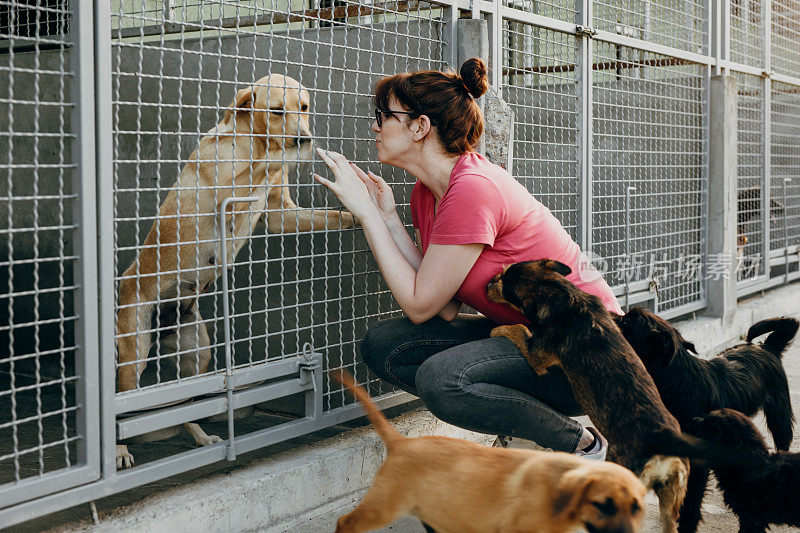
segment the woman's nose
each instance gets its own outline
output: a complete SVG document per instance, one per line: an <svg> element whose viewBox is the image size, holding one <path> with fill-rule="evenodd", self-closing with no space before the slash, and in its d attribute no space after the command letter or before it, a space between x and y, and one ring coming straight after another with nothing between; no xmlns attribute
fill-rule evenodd
<svg viewBox="0 0 800 533"><path fill-rule="evenodd" d="M378 125L376 120L373 120L372 124L371 125L371 130L377 133L380 129Z"/></svg>

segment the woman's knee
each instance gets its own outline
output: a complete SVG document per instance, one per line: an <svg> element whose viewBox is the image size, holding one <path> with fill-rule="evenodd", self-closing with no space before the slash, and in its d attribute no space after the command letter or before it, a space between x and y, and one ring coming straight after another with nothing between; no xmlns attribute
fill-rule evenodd
<svg viewBox="0 0 800 533"><path fill-rule="evenodd" d="M438 354L421 364L417 372L415 382L418 394L429 411L442 420L453 423L458 416L459 405L463 403L463 396L464 392L463 385L460 381L461 370L446 363L448 358L439 358Z"/></svg>
<svg viewBox="0 0 800 533"><path fill-rule="evenodd" d="M400 336L398 333L405 328L403 322L411 323L405 317L399 317L380 321L370 326L360 343L360 351L362 359L371 370L380 377L384 378L387 372L386 368L387 358L400 341Z"/></svg>

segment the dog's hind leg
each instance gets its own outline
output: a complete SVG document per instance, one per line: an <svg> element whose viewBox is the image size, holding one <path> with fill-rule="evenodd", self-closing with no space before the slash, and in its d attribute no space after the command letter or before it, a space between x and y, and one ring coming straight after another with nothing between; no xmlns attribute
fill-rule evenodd
<svg viewBox="0 0 800 533"><path fill-rule="evenodd" d="M740 528L739 529L739 533L765 533L769 524L765 522L761 521L749 516L740 516L739 519Z"/></svg>
<svg viewBox="0 0 800 533"><path fill-rule="evenodd" d="M692 463L689 476L686 495L680 512L678 533L695 533L699 524L702 520L701 505L706 492L709 472L707 468L700 468L696 463Z"/></svg>
<svg viewBox="0 0 800 533"><path fill-rule="evenodd" d="M119 285L119 309L117 315L117 382L116 387L119 392L135 389L138 385L139 378L147 363L147 359L152 343L151 321L154 308L157 289L155 278L128 278L121 281Z"/></svg>
<svg viewBox="0 0 800 533"><path fill-rule="evenodd" d="M676 457L662 456L656 455L645 464L641 477L644 484L654 490L659 500L660 513L663 533L677 533L677 522L682 504L686 494L689 472L688 461Z"/></svg>
<svg viewBox="0 0 800 533"><path fill-rule="evenodd" d="M199 312L197 301L188 309L183 311L176 326L176 334L165 340L163 344L168 345L177 353L179 373L183 378L205 372L211 359L210 341L205 324ZM190 434L197 445L204 446L223 441L218 435L209 435L196 423L190 422L183 425L184 429Z"/></svg>
<svg viewBox="0 0 800 533"><path fill-rule="evenodd" d="M336 533L358 533L375 530L390 524L405 514L410 510L405 499L406 495L396 481L392 479L396 476L386 475L386 463L376 476L372 486L360 503L349 513L340 517L337 522Z"/></svg>
<svg viewBox="0 0 800 533"><path fill-rule="evenodd" d="M793 424L794 420L788 386L785 376L782 376L782 383L771 390L769 395L764 404L763 408L768 428L773 437L774 443L777 450L784 451L788 451L793 438Z"/></svg>

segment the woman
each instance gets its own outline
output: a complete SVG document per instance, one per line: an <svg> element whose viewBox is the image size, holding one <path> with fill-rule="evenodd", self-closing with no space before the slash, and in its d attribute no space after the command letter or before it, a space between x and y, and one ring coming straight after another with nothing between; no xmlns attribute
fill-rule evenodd
<svg viewBox="0 0 800 533"><path fill-rule="evenodd" d="M336 178L313 177L336 194L345 207L359 219L384 279L406 317L381 321L371 327L360 345L362 358L379 377L421 398L428 409L442 420L474 431L524 438L555 450L576 453L603 460L607 443L593 428L584 428L569 417L582 414L564 374L556 369L538 377L509 338L489 338L490 330L498 324L528 323L524 316L510 307L487 300L486 283L505 266L521 260L556 259L574 269L568 279L587 292L599 296L610 311L622 314L615 296L596 271L580 267L580 250L555 217L508 173L473 151L483 131L483 116L475 100L488 90L488 72L483 62L474 57L463 64L459 74L431 71L399 74L380 80L375 87L376 119L372 126L380 162L404 169L417 178L410 200L416 244L411 240L396 211L392 191L383 179L350 163L342 154L317 150ZM458 315L463 303L484 315Z"/></svg>

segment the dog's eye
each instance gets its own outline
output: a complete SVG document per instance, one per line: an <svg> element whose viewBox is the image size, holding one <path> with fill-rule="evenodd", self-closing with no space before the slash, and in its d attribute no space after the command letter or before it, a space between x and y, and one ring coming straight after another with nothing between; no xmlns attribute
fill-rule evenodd
<svg viewBox="0 0 800 533"><path fill-rule="evenodd" d="M593 506L597 508L601 513L607 516L614 516L617 512L616 506L614 502L611 498L607 498L605 502L591 502Z"/></svg>
<svg viewBox="0 0 800 533"><path fill-rule="evenodd" d="M634 516L638 514L641 510L641 507L638 501L634 501L631 507L631 514Z"/></svg>

